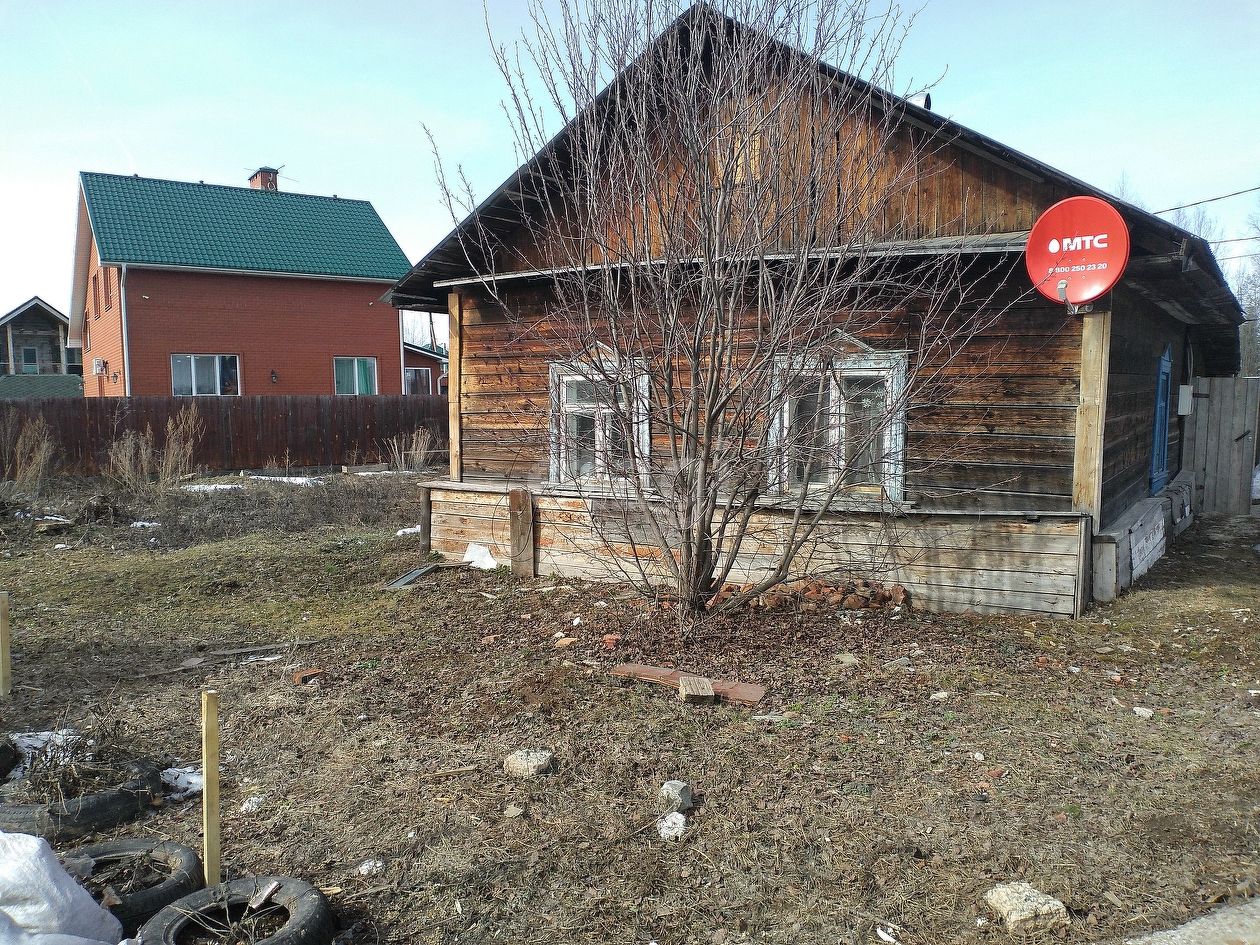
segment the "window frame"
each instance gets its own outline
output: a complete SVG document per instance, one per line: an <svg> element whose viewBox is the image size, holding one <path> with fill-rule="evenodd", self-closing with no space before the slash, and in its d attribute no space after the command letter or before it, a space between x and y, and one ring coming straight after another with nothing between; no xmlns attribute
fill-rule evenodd
<svg viewBox="0 0 1260 945"><path fill-rule="evenodd" d="M170 357L171 385L172 397L222 396L243 396L243 381L241 369L241 356L235 353L171 352ZM215 391L211 393L197 392L196 358L215 358ZM179 393L175 387L175 358L189 358L192 383L192 393ZM233 358L236 363L236 391L232 393L222 393L222 360L226 358Z"/></svg>
<svg viewBox="0 0 1260 945"><path fill-rule="evenodd" d="M426 376L423 394L432 395L433 389L432 368L428 367L416 367L404 366L404 391L408 392L406 389L406 383L410 372L415 372L418 374L422 371Z"/></svg>
<svg viewBox="0 0 1260 945"><path fill-rule="evenodd" d="M333 393L337 396L375 396L379 394L380 383L378 358L374 356L343 355L333 357L332 361L333 379ZM342 392L337 390L337 361L354 361L354 372L355 390L351 392ZM374 390L365 393L359 390L359 365L361 361L372 361L373 381Z"/></svg>
<svg viewBox="0 0 1260 945"><path fill-rule="evenodd" d="M610 471L607 451L608 429L599 419L600 414L615 415L613 408L596 403L566 405L564 393L569 382L582 381L599 384L619 376L615 362L607 361L591 365L557 362L549 364L549 437L550 441L549 484L561 486L591 485L609 487L628 482L631 477ZM571 476L567 472L571 447L567 443L565 418L568 414L595 412L595 445L594 472L586 476ZM645 370L636 370L632 379L633 399L631 406L632 437L639 462L639 477L641 485L646 488L651 485L647 462L650 452L650 431L648 411L649 378Z"/></svg>
<svg viewBox="0 0 1260 945"><path fill-rule="evenodd" d="M805 494L839 487L841 493L860 495L878 492L893 502L903 501L905 493L905 462L906 405L904 401L908 367L908 351L879 352L865 351L837 358L826 365L810 365L784 358L777 367L776 390L783 399L775 413L769 438L773 459L771 466L771 490L784 494ZM844 438L847 421L842 379L877 378L883 380L886 388L885 407L890 418L882 433L885 470L882 482L841 485L848 466L844 455ZM794 398L785 394L786 388L798 378L822 378L826 374L828 395L827 450L837 460L829 466L825 482L793 482L788 468L791 458L784 447Z"/></svg>

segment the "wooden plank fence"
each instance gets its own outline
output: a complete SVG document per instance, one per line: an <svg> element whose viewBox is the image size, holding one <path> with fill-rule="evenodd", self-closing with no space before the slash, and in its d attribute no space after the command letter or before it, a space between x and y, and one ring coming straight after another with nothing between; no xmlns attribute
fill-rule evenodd
<svg viewBox="0 0 1260 945"><path fill-rule="evenodd" d="M1252 472L1257 460L1257 441L1260 423L1260 378L1195 378L1193 406L1187 425L1186 441L1183 453L1183 467L1194 471L1196 493L1194 503L1196 514L1246 515L1250 511Z"/></svg>
<svg viewBox="0 0 1260 945"><path fill-rule="evenodd" d="M379 461L385 439L427 427L444 449L447 438L447 398L443 396L359 396L305 395L289 396L88 398L6 402L0 411L17 411L19 422L36 416L44 418L57 442L59 467L68 474L98 475L106 464L110 446L128 431L152 430L159 447L163 445L167 421L194 403L205 429L194 460L197 465L212 470L261 468L273 463L294 466L331 466Z"/></svg>

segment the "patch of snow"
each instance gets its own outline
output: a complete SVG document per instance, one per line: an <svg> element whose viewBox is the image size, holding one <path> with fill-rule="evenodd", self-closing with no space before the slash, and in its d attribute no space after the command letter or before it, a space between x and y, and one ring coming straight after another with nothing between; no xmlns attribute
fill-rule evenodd
<svg viewBox="0 0 1260 945"><path fill-rule="evenodd" d="M282 476L252 475L248 477L252 480L300 486L312 486L324 483L323 479L318 477L300 476Z"/></svg>
<svg viewBox="0 0 1260 945"><path fill-rule="evenodd" d="M476 543L470 543L467 547L463 560L475 568L486 570L493 570L497 568L498 564L487 547Z"/></svg>
<svg viewBox="0 0 1260 945"><path fill-rule="evenodd" d="M83 738L74 729L62 729L54 731L18 733L9 736L10 741L21 755L21 761L8 775L8 780L15 780L23 776L25 770L37 753L47 751L50 760L59 761L69 760L72 754L72 748Z"/></svg>
<svg viewBox="0 0 1260 945"><path fill-rule="evenodd" d="M202 792L204 783L203 774L194 766L182 767L173 767L163 770L160 775L163 784L169 789L171 799L177 801L183 800Z"/></svg>
<svg viewBox="0 0 1260 945"><path fill-rule="evenodd" d="M363 471L355 473L354 475L362 477L387 476L407 476L418 475L418 473L408 470L376 470L372 471Z"/></svg>
<svg viewBox="0 0 1260 945"><path fill-rule="evenodd" d="M240 806L240 813L250 815L257 813L262 808L265 798L260 795L255 795L246 799Z"/></svg>
<svg viewBox="0 0 1260 945"><path fill-rule="evenodd" d="M59 543L54 546L53 550L65 550L69 548L69 544Z"/></svg>
<svg viewBox="0 0 1260 945"><path fill-rule="evenodd" d="M130 528L144 529L160 527L160 523L156 522L136 521L131 523Z"/></svg>
<svg viewBox="0 0 1260 945"><path fill-rule="evenodd" d="M399 537L412 534L418 534L424 531L424 526L415 526L397 530L395 534Z"/></svg>
<svg viewBox="0 0 1260 945"><path fill-rule="evenodd" d="M234 490L244 489L242 485L225 483L196 483L182 486L182 490L190 492L208 492Z"/></svg>

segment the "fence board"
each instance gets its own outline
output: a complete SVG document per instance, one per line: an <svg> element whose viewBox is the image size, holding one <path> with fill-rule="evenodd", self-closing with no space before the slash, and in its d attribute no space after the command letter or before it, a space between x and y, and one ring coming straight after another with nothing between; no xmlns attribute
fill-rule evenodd
<svg viewBox="0 0 1260 945"><path fill-rule="evenodd" d="M105 468L111 444L129 431L153 430L158 447L164 446L166 423L188 405L196 405L205 430L193 461L199 466L214 470L260 468L274 462L297 466L330 466L379 460L385 440L423 428L431 430L443 448L447 440L448 402L445 396L361 396L310 395L304 396L152 397L61 399L6 402L0 410L16 412L19 422L42 416L58 446L58 462L66 474L97 475Z"/></svg>

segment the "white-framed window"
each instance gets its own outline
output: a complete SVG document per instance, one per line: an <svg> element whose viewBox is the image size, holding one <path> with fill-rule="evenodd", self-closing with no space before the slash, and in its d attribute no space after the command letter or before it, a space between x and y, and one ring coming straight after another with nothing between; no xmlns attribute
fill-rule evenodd
<svg viewBox="0 0 1260 945"><path fill-rule="evenodd" d="M408 367L404 369L405 389L405 395L427 395L432 393L431 378L431 369L427 367Z"/></svg>
<svg viewBox="0 0 1260 945"><path fill-rule="evenodd" d="M335 393L339 395L373 395L377 393L377 361L375 357L333 357Z"/></svg>
<svg viewBox="0 0 1260 945"><path fill-rule="evenodd" d="M649 440L646 374L636 373L627 379L619 379L619 373L606 365L591 367L553 363L550 371L552 451L549 476L553 482L595 482L611 484L627 478L637 468L645 479Z"/></svg>
<svg viewBox="0 0 1260 945"><path fill-rule="evenodd" d="M171 359L172 391L174 396L231 395L240 395L239 357L235 355L211 354L172 354Z"/></svg>
<svg viewBox="0 0 1260 945"><path fill-rule="evenodd" d="M782 403L772 436L778 458L774 484L782 491L796 491L839 486L857 493L877 492L895 501L904 496L905 393L907 362L905 353L866 352L838 359L827 366L784 365L780 370Z"/></svg>

